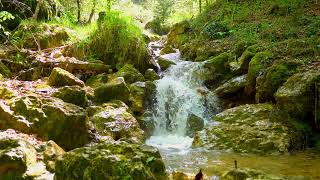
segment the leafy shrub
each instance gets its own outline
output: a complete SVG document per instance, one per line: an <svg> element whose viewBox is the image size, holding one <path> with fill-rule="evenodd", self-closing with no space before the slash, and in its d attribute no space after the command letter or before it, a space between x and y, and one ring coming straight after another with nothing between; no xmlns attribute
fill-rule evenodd
<svg viewBox="0 0 320 180"><path fill-rule="evenodd" d="M205 26L204 30L203 31L204 35L205 35L212 39L216 39L223 38L229 35L230 33L230 31L227 25L221 22L216 22L214 21Z"/></svg>

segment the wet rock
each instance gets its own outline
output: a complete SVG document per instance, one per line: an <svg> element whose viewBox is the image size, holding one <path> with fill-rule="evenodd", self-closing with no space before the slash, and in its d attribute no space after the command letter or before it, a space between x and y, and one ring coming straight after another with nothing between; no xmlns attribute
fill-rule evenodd
<svg viewBox="0 0 320 180"><path fill-rule="evenodd" d="M152 69L148 69L145 73L145 79L149 81L154 81L160 79L160 76L155 72L156 71Z"/></svg>
<svg viewBox="0 0 320 180"><path fill-rule="evenodd" d="M53 180L53 175L47 170L48 168L47 164L43 162L44 151L42 150L48 147L46 142L44 142L37 140L32 136L20 133L17 133L13 130L9 130L5 131L0 131L0 179L44 179ZM62 154L57 154L56 152L52 152L52 163L54 164L57 157Z"/></svg>
<svg viewBox="0 0 320 180"><path fill-rule="evenodd" d="M152 117L152 112L148 111L147 111L143 113L143 115L137 118L139 124L141 128L145 133L145 135L148 139L148 137L152 136L155 129L155 123Z"/></svg>
<svg viewBox="0 0 320 180"><path fill-rule="evenodd" d="M4 122L3 128L13 128L26 133L33 133L45 140L53 140L66 150L68 150L82 146L88 142L86 121L84 109L72 104L67 103L57 98L52 97L48 98L44 97L28 96L25 96L14 99L13 101L7 109L6 113L8 118L4 118Z"/></svg>
<svg viewBox="0 0 320 180"><path fill-rule="evenodd" d="M185 33L187 33L189 31L190 27L190 22L188 21L183 21L181 22L176 24L172 26L169 33L167 37L167 42L174 47L180 49L179 47L181 47L184 42L186 38L184 37L186 37Z"/></svg>
<svg viewBox="0 0 320 180"><path fill-rule="evenodd" d="M298 73L292 76L285 82L283 86L279 88L275 95L276 100L277 104L280 109L289 113L293 117L298 119L305 120L313 124L315 117L317 117L316 122L320 122L320 112L319 108L320 102L319 92L320 88L320 72L316 70L305 71L307 72ZM316 104L319 107L315 107Z"/></svg>
<svg viewBox="0 0 320 180"><path fill-rule="evenodd" d="M138 70L133 67L133 65L127 64L120 69L119 70L115 75L117 77L123 77L126 83L130 84L136 82L142 82L144 81L144 77Z"/></svg>
<svg viewBox="0 0 320 180"><path fill-rule="evenodd" d="M192 178L185 174L186 173L173 171L172 175L172 179L175 180L191 180Z"/></svg>
<svg viewBox="0 0 320 180"><path fill-rule="evenodd" d="M95 100L98 103L102 103L107 102L111 100L120 100L128 104L129 100L130 91L123 77L118 77L110 82L97 88L94 90Z"/></svg>
<svg viewBox="0 0 320 180"><path fill-rule="evenodd" d="M240 70L242 73L246 73L248 72L249 64L252 58L254 57L258 50L258 46L257 45L253 45L253 46L248 47L243 53L239 59L238 61L239 61Z"/></svg>
<svg viewBox="0 0 320 180"><path fill-rule="evenodd" d="M241 76L240 76L233 78L217 88L214 92L220 97L222 97L233 94L233 93L240 92L238 91L243 90L246 84L246 81L247 75L243 75Z"/></svg>
<svg viewBox="0 0 320 180"><path fill-rule="evenodd" d="M134 83L129 86L130 90L130 96L129 101L130 107L133 112L137 114L142 114L145 108L146 94L146 84L143 82L138 82Z"/></svg>
<svg viewBox="0 0 320 180"><path fill-rule="evenodd" d="M264 173L264 172L252 169L234 169L224 173L221 177L221 180L239 180L256 179L260 179L277 180L286 180L289 178L279 176L269 175Z"/></svg>
<svg viewBox="0 0 320 180"><path fill-rule="evenodd" d="M87 113L90 121L96 133L97 133L101 136L109 136L116 140L123 139L131 140L135 142L140 142L140 143L144 142L144 134L142 130L141 130L137 121L132 115L129 111L128 106L123 103L119 101L115 101L114 103L107 103L100 106L92 106L87 109Z"/></svg>
<svg viewBox="0 0 320 180"><path fill-rule="evenodd" d="M168 179L164 164L161 158L161 156L158 150L150 146L131 144L119 141L121 142L95 144L89 147L85 147L74 150L67 153L60 159L56 163L56 168L55 179L151 179L158 180Z"/></svg>
<svg viewBox="0 0 320 180"><path fill-rule="evenodd" d="M212 82L209 84L216 84L220 82L224 79L227 79L230 72L229 62L228 64L228 62L230 57L229 53L223 53L219 55L211 58L204 63L204 68L206 68L208 69L210 73L205 77L203 78L205 79L209 82Z"/></svg>
<svg viewBox="0 0 320 180"><path fill-rule="evenodd" d="M187 127L186 134L188 136L193 137L195 132L197 131L201 131L204 127L204 120L196 115L194 114L189 114L187 121L186 129Z"/></svg>
<svg viewBox="0 0 320 180"><path fill-rule="evenodd" d="M166 45L168 46L165 46L162 50L161 48L160 55L170 54L171 53L175 53L176 51L176 50L172 48L173 47Z"/></svg>
<svg viewBox="0 0 320 180"><path fill-rule="evenodd" d="M86 107L88 104L88 99L86 95L86 91L79 86L68 86L60 88L59 89L51 95L54 97L56 97L63 100L65 102L74 104L81 107Z"/></svg>
<svg viewBox="0 0 320 180"><path fill-rule="evenodd" d="M289 77L293 75L296 71L297 67L302 64L294 61L285 61L287 62L282 62L273 64L273 65L265 70L266 71L263 75L258 78L257 77L256 90L256 94L255 98L257 103L261 103L274 100L273 94L277 91L277 89L285 83Z"/></svg>
<svg viewBox="0 0 320 180"><path fill-rule="evenodd" d="M177 64L172 61L168 59L162 58L164 57L159 57L157 61L159 65L161 68L161 70L165 71L167 69L172 65L176 65Z"/></svg>
<svg viewBox="0 0 320 180"><path fill-rule="evenodd" d="M218 113L203 131L196 132L192 147L205 147L211 149L218 149L233 150L237 152L263 153L284 153L290 151L291 149L298 148L303 143L305 135L303 129L299 129L291 124L295 124L285 116L284 116L271 104L255 104L251 105L244 105L223 111L222 113Z"/></svg>
<svg viewBox="0 0 320 180"><path fill-rule="evenodd" d="M70 86L77 85L81 87L84 87L84 82L79 79L72 74L67 71L60 68L54 68L52 71L50 77L49 75L48 83L50 86L54 86L58 87L65 86Z"/></svg>
<svg viewBox="0 0 320 180"><path fill-rule="evenodd" d="M86 82L86 85L92 87L92 88L96 88L102 85L107 83L109 78L108 79L108 75L105 73L101 74L98 74L100 75L90 77Z"/></svg>

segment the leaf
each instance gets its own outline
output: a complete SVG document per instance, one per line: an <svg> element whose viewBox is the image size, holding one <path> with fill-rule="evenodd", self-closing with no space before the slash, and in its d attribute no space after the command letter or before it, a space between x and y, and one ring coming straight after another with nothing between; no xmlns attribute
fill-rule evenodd
<svg viewBox="0 0 320 180"><path fill-rule="evenodd" d="M146 162L147 164L154 160L156 158L152 156L148 158Z"/></svg>

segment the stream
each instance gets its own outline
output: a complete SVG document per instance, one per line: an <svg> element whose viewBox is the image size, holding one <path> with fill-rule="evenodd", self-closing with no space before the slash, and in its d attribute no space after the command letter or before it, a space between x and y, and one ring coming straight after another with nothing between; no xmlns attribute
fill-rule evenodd
<svg viewBox="0 0 320 180"><path fill-rule="evenodd" d="M210 96L204 92L209 92L200 77L203 72L202 63L197 62L183 61L180 57L180 53L178 49L175 53L160 56L166 59L173 61L177 65L173 65L168 69L162 72L159 67L159 72L162 78L156 82L157 89L156 98L156 102L152 109L152 119L155 123L155 130L152 136L145 143L158 148L163 158L169 173L175 171L182 172L193 177L201 168L205 175L205 179L218 179L224 172L234 168L234 161L238 160L238 167L243 168L249 168L261 170L266 173L277 175L282 175L298 179L303 176L312 179L320 179L320 155L311 151L307 151L299 153L280 155L259 155L234 153L226 151L210 151L203 149L192 149L192 144L193 138L186 136L187 129L186 126L189 114L192 114L204 120L205 127L208 123L208 119L220 112L219 102L214 95ZM161 42L152 42L149 46L153 52L155 63L160 54Z"/></svg>

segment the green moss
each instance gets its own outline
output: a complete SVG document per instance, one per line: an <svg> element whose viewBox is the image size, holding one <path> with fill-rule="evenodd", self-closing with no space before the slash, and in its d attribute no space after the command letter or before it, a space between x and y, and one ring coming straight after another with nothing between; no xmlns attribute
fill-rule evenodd
<svg viewBox="0 0 320 180"><path fill-rule="evenodd" d="M100 75L90 77L86 82L87 87L88 86L92 86L90 87L96 88L108 82L108 78L109 79L107 74L103 73L104 74L98 74Z"/></svg>
<svg viewBox="0 0 320 180"><path fill-rule="evenodd" d="M127 64L126 64L116 73L116 77L123 77L125 79L126 83L130 84L136 82L142 82L144 81L144 77L138 70L133 67L133 65Z"/></svg>
<svg viewBox="0 0 320 180"><path fill-rule="evenodd" d="M4 64L0 61L0 73L5 76L8 77L12 76L11 75L11 72L9 68Z"/></svg>
<svg viewBox="0 0 320 180"><path fill-rule="evenodd" d="M67 71L60 68L54 68L51 73L48 80L48 84L51 86L58 86L56 87L67 86L78 85L81 87L85 86L84 85L84 83L72 74Z"/></svg>
<svg viewBox="0 0 320 180"><path fill-rule="evenodd" d="M77 86L72 86L68 87L64 87L59 89L54 93L51 95L54 97L56 97L63 100L65 102L71 103L81 107L85 107L88 105L88 101L85 90L81 89L81 87Z"/></svg>
<svg viewBox="0 0 320 180"><path fill-rule="evenodd" d="M204 67L208 68L209 69L213 72L215 73L219 73L224 74L229 72L229 67L228 60L229 62L230 54L228 53L223 53L215 57L210 58L205 64Z"/></svg>

